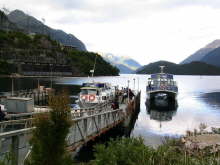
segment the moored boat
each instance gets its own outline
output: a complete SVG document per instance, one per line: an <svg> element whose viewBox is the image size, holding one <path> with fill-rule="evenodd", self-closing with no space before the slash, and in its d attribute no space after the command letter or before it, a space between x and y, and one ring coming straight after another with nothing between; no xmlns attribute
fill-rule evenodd
<svg viewBox="0 0 220 165"><path fill-rule="evenodd" d="M93 82L91 83L83 83L81 89L80 93L79 94L78 105L82 108L90 108L95 106L98 104L104 103L111 100L115 97L115 90L110 84L106 83L103 83Z"/></svg>
<svg viewBox="0 0 220 165"><path fill-rule="evenodd" d="M161 73L153 74L151 76L148 80L148 84L146 88L147 98L147 100L159 99L164 100L176 100L176 98L178 93L178 89L176 81L174 81L173 76L172 74L165 73L163 72L164 66L160 66L161 68Z"/></svg>

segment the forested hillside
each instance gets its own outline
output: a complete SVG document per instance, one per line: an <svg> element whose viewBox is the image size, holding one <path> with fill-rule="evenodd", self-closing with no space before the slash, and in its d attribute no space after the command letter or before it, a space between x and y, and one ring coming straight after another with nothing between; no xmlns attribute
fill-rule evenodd
<svg viewBox="0 0 220 165"><path fill-rule="evenodd" d="M137 70L136 73L141 74L146 74L159 73L160 71L160 67L158 66L165 66L164 72L169 73L177 75L220 75L220 68L215 66L211 65L201 62L192 62L188 64L177 64L166 61L159 61L157 62L148 64Z"/></svg>
<svg viewBox="0 0 220 165"><path fill-rule="evenodd" d="M2 30L0 32L0 43L1 47L0 52L0 73L3 74L19 73L19 70L25 68L28 70L27 68L31 69L38 66L40 72L46 71L50 72L50 66L52 66L53 72L56 72L57 70L64 69L65 72L72 72L72 76L88 76L94 64L97 55L97 60L96 67L94 75L118 75L119 70L108 63L99 55L95 53L76 50L75 48L65 46L53 40L48 36L36 34L34 35L29 35L21 32L11 31L7 32ZM20 68L19 66L23 66Z"/></svg>

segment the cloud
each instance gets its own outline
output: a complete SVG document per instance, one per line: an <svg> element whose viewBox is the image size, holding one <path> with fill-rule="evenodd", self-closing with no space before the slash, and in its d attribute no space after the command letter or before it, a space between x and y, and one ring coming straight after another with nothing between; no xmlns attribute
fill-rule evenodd
<svg viewBox="0 0 220 165"><path fill-rule="evenodd" d="M65 0L62 1L58 0L47 0L42 3L45 3L52 8L56 8L58 13L61 13L62 17L57 18L57 23L75 23L92 22L96 23L115 22L126 21L124 20L131 19L141 17L148 17L153 13L174 9L186 7L200 6L205 7L220 8L220 0L213 0L209 1L205 0L195 0L191 1L187 0L113 0L109 1L99 0L91 0L93 1L85 0L77 0L73 1Z"/></svg>
<svg viewBox="0 0 220 165"><path fill-rule="evenodd" d="M12 0L1 0L0 5L5 5L12 9L18 8L23 10L33 15L37 15L41 12L46 18L47 14L50 18L50 15L57 16L57 20L53 19L53 21L57 21L57 23L69 23L92 22L96 22L100 23L107 22L118 22L123 21L127 19L131 19L134 17L145 17L155 12L163 10L167 10L185 7L186 6L203 6L216 8L220 8L220 0L192 0L194 1L186 0L113 0L109 1L99 0L37 0L39 1L31 0L21 0L22 4Z"/></svg>
<svg viewBox="0 0 220 165"><path fill-rule="evenodd" d="M86 0L46 0L47 5L54 6L57 8L61 9L62 7L65 10L70 10L84 8L86 6L87 6Z"/></svg>
<svg viewBox="0 0 220 165"><path fill-rule="evenodd" d="M158 7L159 5L161 9L162 8L167 9L180 7L180 8L188 6L201 6L205 7L220 8L220 1L218 0L161 0L159 4L158 2Z"/></svg>
<svg viewBox="0 0 220 165"><path fill-rule="evenodd" d="M12 10L16 9L20 9L34 16L41 14L42 15L48 16L52 15L57 16L57 23L67 23L68 21L73 23L86 22L116 22L125 20L137 15L141 12L148 10L151 4L148 0L147 1L141 0L113 0L109 1L99 0L91 0L93 1L85 0L37 0L39 1L31 0L22 0L22 3L18 3L12 0L2 0L0 3L1 7L4 5Z"/></svg>
<svg viewBox="0 0 220 165"><path fill-rule="evenodd" d="M68 14L62 18L59 19L58 22L67 21L72 21L77 23L82 22L96 22L100 23L107 22L118 22L123 21L127 19L131 19L133 17L137 16L141 12L145 11L146 13L147 8L146 3L142 2L137 2L139 3L130 0L124 1L107 1L104 3L99 0L94 0L93 3L89 2L87 4L83 5L79 8L73 8L75 9L68 8L67 11L65 10Z"/></svg>

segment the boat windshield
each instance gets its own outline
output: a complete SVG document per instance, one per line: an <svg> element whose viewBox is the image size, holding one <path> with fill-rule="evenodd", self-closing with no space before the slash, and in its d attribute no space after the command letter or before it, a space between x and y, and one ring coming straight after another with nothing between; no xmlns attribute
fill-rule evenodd
<svg viewBox="0 0 220 165"><path fill-rule="evenodd" d="M98 91L95 89L83 89L82 91L81 89L81 94L84 95L91 94L98 95Z"/></svg>
<svg viewBox="0 0 220 165"><path fill-rule="evenodd" d="M176 82L170 79L153 79L155 80L148 81L148 85L151 84L149 85L158 86L162 85L171 86L175 86L176 84Z"/></svg>

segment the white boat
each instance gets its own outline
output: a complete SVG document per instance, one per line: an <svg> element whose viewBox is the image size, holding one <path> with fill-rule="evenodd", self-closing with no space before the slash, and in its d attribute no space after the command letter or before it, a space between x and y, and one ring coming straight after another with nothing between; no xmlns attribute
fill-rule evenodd
<svg viewBox="0 0 220 165"><path fill-rule="evenodd" d="M77 103L80 107L81 108L89 108L97 106L98 104L105 103L105 102L113 100L115 97L115 88L111 86L112 85L108 83L96 82L92 81L94 82L83 83L79 95L79 100L78 98ZM96 64L97 56L96 54L95 61L92 71L91 69L90 71L92 74L92 79L94 76L95 68Z"/></svg>
<svg viewBox="0 0 220 165"><path fill-rule="evenodd" d="M78 104L81 108L89 108L94 107L98 104L104 103L111 100L115 97L115 88L110 85L111 84L105 83L94 82L92 83L83 83L82 88L81 86L81 91L79 94L79 98L77 102Z"/></svg>
<svg viewBox="0 0 220 165"><path fill-rule="evenodd" d="M172 74L168 74L163 72L163 70L164 66L160 66L161 68L161 73L153 74L151 76L148 80L148 83L146 89L147 96L147 100L160 99L167 100L176 100L177 95L178 93L178 89L176 81L174 81L173 76Z"/></svg>

